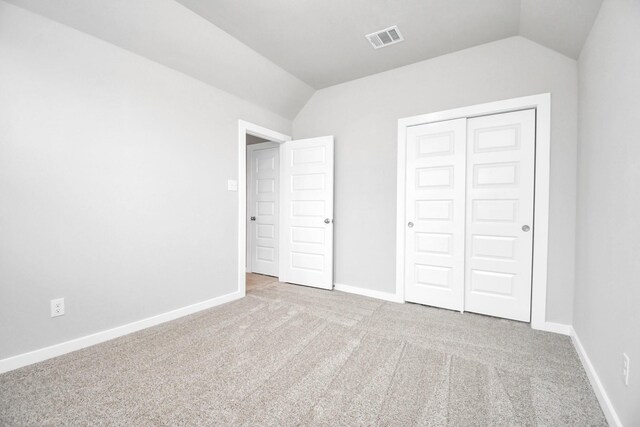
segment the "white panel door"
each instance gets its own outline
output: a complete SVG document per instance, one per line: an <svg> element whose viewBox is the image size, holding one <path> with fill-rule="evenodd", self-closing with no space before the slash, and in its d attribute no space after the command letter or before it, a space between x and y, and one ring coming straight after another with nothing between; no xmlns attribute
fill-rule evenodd
<svg viewBox="0 0 640 427"><path fill-rule="evenodd" d="M406 193L405 299L412 302L456 310L463 310L464 286L464 251L465 195L465 158L466 118L410 127L407 131Z"/></svg>
<svg viewBox="0 0 640 427"><path fill-rule="evenodd" d="M468 119L467 156L467 190L465 310L494 316L522 321L530 322L533 227L535 132L535 109L527 110Z"/></svg>
<svg viewBox="0 0 640 427"><path fill-rule="evenodd" d="M328 289L333 289L333 215L334 145L333 136L292 141L281 144L280 158L281 162L281 232L280 281Z"/></svg>
<svg viewBox="0 0 640 427"><path fill-rule="evenodd" d="M249 154L250 167L249 186L248 192L249 198L249 245L250 268L252 272L274 276L278 276L279 268L279 229L278 225L279 207L279 148L277 143L262 143L264 144L249 145L247 149Z"/></svg>

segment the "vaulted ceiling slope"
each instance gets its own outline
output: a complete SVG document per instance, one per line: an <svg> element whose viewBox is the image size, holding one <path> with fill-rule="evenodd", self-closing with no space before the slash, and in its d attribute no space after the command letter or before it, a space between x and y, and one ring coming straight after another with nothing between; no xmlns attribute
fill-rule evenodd
<svg viewBox="0 0 640 427"><path fill-rule="evenodd" d="M521 35L573 58L577 58L603 0L247 0L5 0L155 61L291 119L297 114L315 90L467 48L516 35ZM374 51L363 35L397 24L405 38L404 42Z"/></svg>
<svg viewBox="0 0 640 427"><path fill-rule="evenodd" d="M211 22L313 87L318 89L485 43L517 35L521 35L570 57L577 58L600 7L602 0L313 0L301 1L279 0L177 0ZM364 35L397 24L405 39L402 43L376 50L370 46Z"/></svg>
<svg viewBox="0 0 640 427"><path fill-rule="evenodd" d="M6 0L6 1L64 24L174 69L276 113L286 118L292 119L312 95L314 89L227 33L173 0Z"/></svg>

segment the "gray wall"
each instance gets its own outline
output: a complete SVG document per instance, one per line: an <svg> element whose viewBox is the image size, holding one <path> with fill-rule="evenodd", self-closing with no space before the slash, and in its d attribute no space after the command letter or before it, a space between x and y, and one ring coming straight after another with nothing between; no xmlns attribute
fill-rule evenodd
<svg viewBox="0 0 640 427"><path fill-rule="evenodd" d="M640 2L636 0L605 0L579 60L579 112L577 250L574 328L586 351L623 424L627 426L640 426L640 258L640 130L638 126L640 116ZM628 387L624 386L622 376L622 355L624 351L631 357L630 382Z"/></svg>
<svg viewBox="0 0 640 427"><path fill-rule="evenodd" d="M481 103L547 92L552 92L552 121L550 227L547 318L552 321L570 325L572 316L574 269L577 118L577 66L576 61L520 37L513 37L324 89L316 92L295 119L293 125L294 138L300 138L331 134L336 137L335 244L335 282L385 292L395 292L396 151L397 141L397 122L399 118Z"/></svg>
<svg viewBox="0 0 640 427"><path fill-rule="evenodd" d="M290 121L177 72L92 37L0 1L0 209L0 359L128 323L232 292L237 288L237 193L227 191L227 179L237 177L237 119L245 119L284 133L290 133ZM49 299L66 298L66 316L49 318Z"/></svg>

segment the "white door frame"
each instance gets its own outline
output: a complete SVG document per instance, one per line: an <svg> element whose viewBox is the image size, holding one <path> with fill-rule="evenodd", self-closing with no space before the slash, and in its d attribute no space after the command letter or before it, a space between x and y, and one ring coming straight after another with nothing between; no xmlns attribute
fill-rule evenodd
<svg viewBox="0 0 640 427"><path fill-rule="evenodd" d="M291 140L291 137L249 122L240 119L238 122L238 221L238 291L243 298L246 294L246 229L247 225L246 210L246 175L247 171L246 156L246 135L249 134L274 142L283 143Z"/></svg>
<svg viewBox="0 0 640 427"><path fill-rule="evenodd" d="M550 148L551 139L550 124L551 93L535 95L488 103L454 109L404 118L398 120L397 195L396 254L396 299L405 302L404 291L405 273L404 269L405 251L406 141L407 127L460 118L466 118L508 112L532 108L536 108L536 133L534 211L533 261L531 309L531 328L556 332L558 328L546 321L547 271L548 255Z"/></svg>

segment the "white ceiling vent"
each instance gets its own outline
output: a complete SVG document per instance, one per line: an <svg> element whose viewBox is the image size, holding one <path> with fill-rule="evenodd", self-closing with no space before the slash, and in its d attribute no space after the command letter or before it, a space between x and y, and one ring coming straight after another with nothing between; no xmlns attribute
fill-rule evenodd
<svg viewBox="0 0 640 427"><path fill-rule="evenodd" d="M383 30L372 33L365 36L369 41L374 48L376 49L398 43L404 40L404 39L396 25Z"/></svg>

